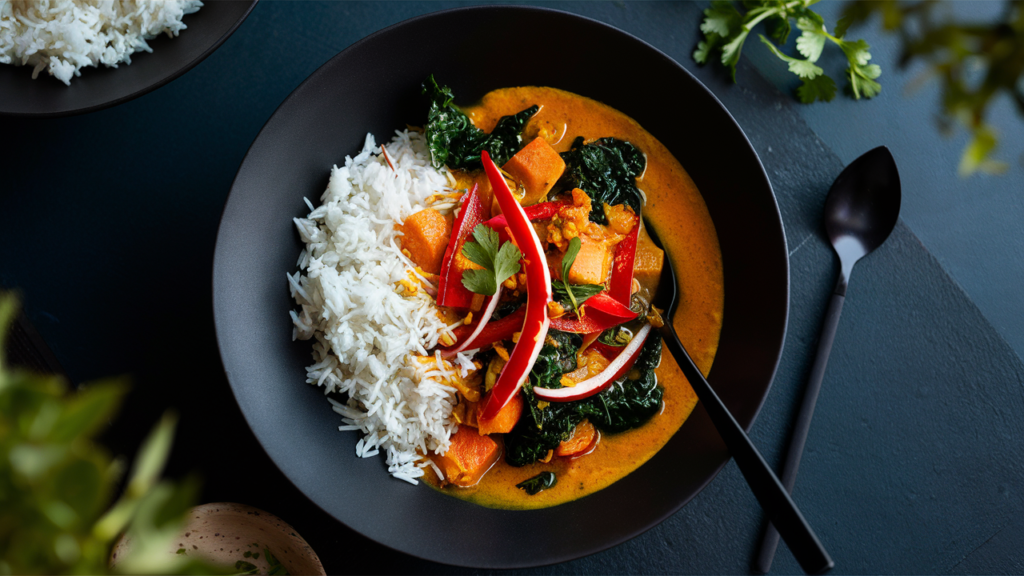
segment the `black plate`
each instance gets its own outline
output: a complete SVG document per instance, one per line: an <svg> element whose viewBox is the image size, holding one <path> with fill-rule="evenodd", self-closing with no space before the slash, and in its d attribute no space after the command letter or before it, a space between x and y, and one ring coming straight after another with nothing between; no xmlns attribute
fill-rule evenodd
<svg viewBox="0 0 1024 576"><path fill-rule="evenodd" d="M314 502L347 526L387 546L425 559L475 567L524 567L565 561L612 547L658 524L693 498L726 463L729 455L701 406L662 450L640 469L603 491L568 504L537 511L507 511L484 508L388 477L382 458L358 459L353 455L357 434L337 432L340 421L318 389L304 384L304 367L311 362L309 344L291 342L290 302L284 273L294 271L301 245L290 218L307 213L302 197L318 200L326 186L331 166L358 152L367 131L385 140L400 126L425 122L425 105L419 93L420 82L431 72L451 87L462 103L471 103L493 88L521 85L549 85L594 98L632 116L670 148L701 189L718 231L723 252L726 296L721 345L709 379L741 424L749 428L767 393L781 353L788 312L788 258L779 210L762 165L740 128L714 96L679 64L640 40L600 22L557 11L523 7L475 7L422 16L382 30L354 44L317 70L280 106L256 139L238 172L222 217L214 261L214 305L218 342L228 379L241 409L259 441L287 477ZM609 61L629 61L643 89L608 72ZM541 42L523 42L529 30L556 30ZM516 46L516 58L502 58L498 46Z"/></svg>
<svg viewBox="0 0 1024 576"><path fill-rule="evenodd" d="M98 110L133 99L159 87L178 77L199 63L221 45L244 20L255 5L257 0L226 0L222 1L206 1L198 12L185 16L183 22L188 26L175 39L163 35L148 41L153 53L140 52L133 54L131 65L120 64L118 68L88 67L82 69L80 77L73 78L69 87L42 70L36 80L31 79L32 66L0 65L0 114L47 117L71 115Z"/></svg>

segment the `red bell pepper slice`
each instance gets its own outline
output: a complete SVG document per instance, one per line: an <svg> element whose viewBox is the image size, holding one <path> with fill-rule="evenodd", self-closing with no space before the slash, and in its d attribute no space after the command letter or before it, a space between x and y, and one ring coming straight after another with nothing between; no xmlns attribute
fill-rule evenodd
<svg viewBox="0 0 1024 576"><path fill-rule="evenodd" d="M472 348L481 348L502 340L511 340L516 332L521 331L526 315L526 307L522 306L514 312L498 320L491 321L484 327L473 341ZM473 324L460 326L452 331L458 342L462 342L474 332L480 320L476 320ZM453 350L457 345L448 349Z"/></svg>
<svg viewBox="0 0 1024 576"><path fill-rule="evenodd" d="M609 292L603 291L588 298L582 306L584 315L590 314L594 311L598 311L614 317L621 318L623 321L635 319L637 315L625 304L611 296Z"/></svg>
<svg viewBox="0 0 1024 576"><path fill-rule="evenodd" d="M595 332L603 331L621 324L633 318L625 319L607 314L598 310L588 310L582 318L577 318L571 315L568 315L557 318L551 319L551 327L560 331L584 334Z"/></svg>
<svg viewBox="0 0 1024 576"><path fill-rule="evenodd" d="M484 402L479 415L480 419L492 419L519 391L524 380L532 369L544 343L550 324L547 312L547 304L552 298L550 274L541 242L522 207L512 194L500 172L486 151L481 151L481 160L501 210L506 217L508 227L513 239L523 254L523 262L525 266L527 295L526 312L519 339L488 397Z"/></svg>
<svg viewBox="0 0 1024 576"><path fill-rule="evenodd" d="M468 308L471 304L474 295L462 284L462 270L453 267L453 263L473 229L484 220L486 213L477 191L479 187L475 184L463 198L461 211L453 224L451 236L445 253L439 278L437 303L441 306L460 308Z"/></svg>
<svg viewBox="0 0 1024 576"><path fill-rule="evenodd" d="M632 291L632 283L635 264L638 236L641 226L639 219L630 232L617 246L613 264L613 269L608 291L610 296L628 308Z"/></svg>
<svg viewBox="0 0 1024 576"><path fill-rule="evenodd" d="M564 206L571 205L571 202L566 200L559 200L537 204L523 208L524 213L530 221L534 221L550 219L557 214L559 209ZM484 222L484 224L500 232L508 225L506 217L503 213Z"/></svg>
<svg viewBox="0 0 1024 576"><path fill-rule="evenodd" d="M614 346L606 344L602 342L594 342L590 348L610 360L616 358L624 348L624 346Z"/></svg>

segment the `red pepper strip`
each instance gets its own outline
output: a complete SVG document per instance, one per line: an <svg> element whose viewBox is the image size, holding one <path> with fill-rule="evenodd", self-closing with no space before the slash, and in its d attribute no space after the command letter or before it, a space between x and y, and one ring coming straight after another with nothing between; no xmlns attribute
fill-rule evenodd
<svg viewBox="0 0 1024 576"><path fill-rule="evenodd" d="M527 295L526 314L519 339L488 397L484 402L478 418L486 420L494 418L498 413L519 391L524 380L532 369L544 343L550 324L547 314L547 304L552 298L550 273L540 240L521 206L509 189L504 179L486 151L481 151L482 162L501 210L506 217L512 237L522 252L525 266Z"/></svg>
<svg viewBox="0 0 1024 576"><path fill-rule="evenodd" d="M596 342L592 344L591 348L609 360L616 358L623 349L623 346L614 346L606 344L602 342Z"/></svg>
<svg viewBox="0 0 1024 576"><path fill-rule="evenodd" d="M584 317L594 311L599 311L614 317L621 318L623 321L635 319L637 314L628 308L629 307L613 297L607 292L601 292L592 296L586 300L582 307L585 308Z"/></svg>
<svg viewBox="0 0 1024 576"><path fill-rule="evenodd" d="M461 211L453 224L451 236L444 257L439 279L437 303L441 306L460 308L467 308L472 304L473 294L461 283L462 271L452 267L457 255L475 227L482 222L486 214L478 193L478 186L474 185L463 198Z"/></svg>
<svg viewBox="0 0 1024 576"><path fill-rule="evenodd" d="M632 291L632 284L639 230L641 226L639 220L628 235L617 245L614 259L612 276L610 280L608 292L611 297L624 305L628 308Z"/></svg>
<svg viewBox="0 0 1024 576"><path fill-rule="evenodd" d="M571 315L568 315L557 318L551 319L551 327L560 331L584 334L588 334L594 332L599 332L619 325L629 320L607 314L598 310L587 310L583 318L577 318Z"/></svg>
<svg viewBox="0 0 1024 576"><path fill-rule="evenodd" d="M526 216L530 221L546 220L551 218L558 213L559 208L568 205L572 202L565 200L554 201L537 204L522 208ZM483 223L500 232L508 225L507 220L504 214L499 214Z"/></svg>
<svg viewBox="0 0 1024 576"><path fill-rule="evenodd" d="M511 340L516 332L521 330L526 314L526 307L521 307L514 312L498 320L491 321L484 327L473 341L473 348L481 348L502 340ZM474 332L479 321L467 326L463 325L452 330L459 343Z"/></svg>

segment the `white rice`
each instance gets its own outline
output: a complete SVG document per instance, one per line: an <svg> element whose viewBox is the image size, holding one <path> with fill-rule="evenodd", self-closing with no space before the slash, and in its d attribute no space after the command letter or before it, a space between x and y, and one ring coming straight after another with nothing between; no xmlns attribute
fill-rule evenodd
<svg viewBox="0 0 1024 576"><path fill-rule="evenodd" d="M321 203L304 218L294 219L306 247L299 256L299 272L288 276L292 294L302 312L292 311L293 339L313 339L314 363L307 368L307 383L323 386L324 392L348 394L347 403L328 398L344 423L339 430L359 430L363 436L356 444L356 456L367 458L384 450L391 475L415 484L430 461L422 457L430 451L443 455L457 427L450 414L457 400L454 388L445 384L446 379L471 364L466 356L453 365L437 357L422 364L413 358L426 355L449 327L438 317L433 299L421 289L411 294L396 291L396 283L407 279L414 266L400 250L396 225L424 206L430 195L446 191L449 181L446 173L434 169L422 134L401 130L387 147L395 171L390 168L371 134L356 158L346 158L344 167L334 167Z"/></svg>
<svg viewBox="0 0 1024 576"><path fill-rule="evenodd" d="M0 0L0 63L33 66L33 80L44 69L68 86L73 76L80 76L82 67L103 65L116 68L121 63L131 64L131 54L140 51L153 52L146 41L164 33L172 37L187 27L181 20L185 15L198 11L203 4L198 0Z"/></svg>

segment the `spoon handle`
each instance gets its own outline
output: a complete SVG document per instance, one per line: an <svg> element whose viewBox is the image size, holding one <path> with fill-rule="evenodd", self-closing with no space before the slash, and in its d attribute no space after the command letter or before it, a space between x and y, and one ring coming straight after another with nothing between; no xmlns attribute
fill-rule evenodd
<svg viewBox="0 0 1024 576"><path fill-rule="evenodd" d="M769 518L780 532L804 571L808 574L823 574L834 566L832 560L774 473L764 460L741 427L695 365L678 338L671 323L665 323L661 330L665 343L693 388L748 483L752 491Z"/></svg>
<svg viewBox="0 0 1024 576"><path fill-rule="evenodd" d="M845 299L845 275L841 275L825 316L816 354L811 370L786 454L781 476L782 483L788 492L792 493L803 450L835 335L839 319ZM755 569L765 575L770 569L779 539L779 533L771 522L765 532L756 560Z"/></svg>

